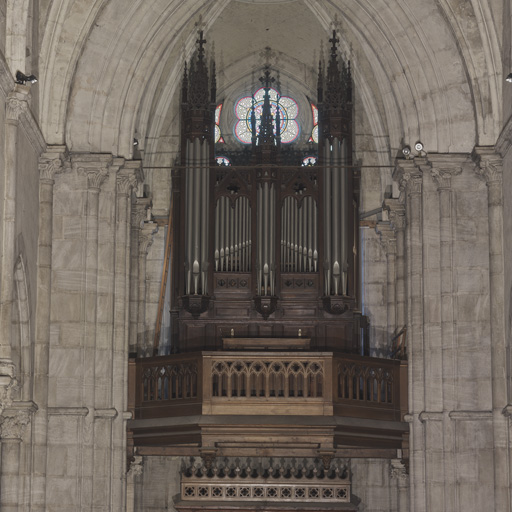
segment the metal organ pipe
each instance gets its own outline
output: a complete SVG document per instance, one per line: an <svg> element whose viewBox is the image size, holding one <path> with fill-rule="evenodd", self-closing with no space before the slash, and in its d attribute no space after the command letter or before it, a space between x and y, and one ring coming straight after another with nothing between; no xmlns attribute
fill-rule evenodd
<svg viewBox="0 0 512 512"><path fill-rule="evenodd" d="M186 157L186 198L187 202L185 214L185 270L186 274L185 287L185 294L207 294L208 248L208 219L209 199L208 195L209 185L209 146L207 142L196 138L192 141L187 140L185 153ZM221 254L215 254L217 264Z"/></svg>
<svg viewBox="0 0 512 512"><path fill-rule="evenodd" d="M325 281L325 295L331 295L331 267L332 263L331 246L331 166L330 168L331 156L330 141L326 138L324 146L324 160L325 164L324 169L324 229L325 233L324 237L325 249L324 263Z"/></svg>

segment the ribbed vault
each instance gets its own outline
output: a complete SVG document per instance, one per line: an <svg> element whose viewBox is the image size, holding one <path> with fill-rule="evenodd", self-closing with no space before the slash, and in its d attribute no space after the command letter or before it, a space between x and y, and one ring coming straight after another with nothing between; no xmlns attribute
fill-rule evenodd
<svg viewBox="0 0 512 512"><path fill-rule="evenodd" d="M198 21L203 25L207 39L215 43L220 96L232 92L235 85L250 85L253 70L261 66L260 51L267 45L276 50L282 82L290 88L314 95L316 66L320 53L320 41L326 41L333 22L341 28L341 48L352 60L356 87L381 155L385 152L391 159L402 144L422 140L429 152L470 151L475 144L493 144L497 138L501 119L501 61L499 37L501 12L492 12L490 3L477 0L392 0L296 0L265 2L233 0L53 0L46 14L46 26L41 28L41 124L48 143L67 143L71 150L107 152L126 157L131 155L134 134L140 137L148 163L155 161L152 156L162 151L161 140L169 150L169 142L178 132L175 100L184 60L193 50Z"/></svg>

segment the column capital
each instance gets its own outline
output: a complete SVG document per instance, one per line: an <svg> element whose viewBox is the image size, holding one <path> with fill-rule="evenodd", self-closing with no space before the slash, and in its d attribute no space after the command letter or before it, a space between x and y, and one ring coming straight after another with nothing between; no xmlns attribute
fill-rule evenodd
<svg viewBox="0 0 512 512"><path fill-rule="evenodd" d="M442 154L433 153L428 155L428 160L431 165L431 175L438 189L439 190L451 188L451 180L453 176L461 175L464 166L471 162L469 154L450 153Z"/></svg>
<svg viewBox="0 0 512 512"><path fill-rule="evenodd" d="M66 146L62 145L56 145L52 146L48 146L45 152L40 156L38 166L40 174L40 180L43 181L53 182L56 174L58 174L70 169L70 164L69 157Z"/></svg>
<svg viewBox="0 0 512 512"><path fill-rule="evenodd" d="M2 441L9 440L21 441L27 425L31 422L31 417L37 410L37 406L32 402L14 402L9 408L5 409L0 419L0 437Z"/></svg>
<svg viewBox="0 0 512 512"><path fill-rule="evenodd" d="M476 173L478 177L485 181L487 186L494 184L502 184L503 164L502 159L500 155L496 153L493 146L476 146L473 151L472 158L476 165Z"/></svg>
<svg viewBox="0 0 512 512"><path fill-rule="evenodd" d="M405 208L402 202L398 199L389 198L384 200L383 204L383 208L387 210L391 224L392 228L396 231L405 229Z"/></svg>
<svg viewBox="0 0 512 512"><path fill-rule="evenodd" d="M158 225L153 222L145 222L140 232L139 237L139 254L143 255L147 255L148 251L152 244L154 239L154 235L158 230Z"/></svg>
<svg viewBox="0 0 512 512"><path fill-rule="evenodd" d="M423 172L425 171L425 167L431 167L425 157L417 157L413 159L399 159L395 160L395 168L393 172L393 179L398 182L401 193L409 195L414 194L421 194L422 190Z"/></svg>
<svg viewBox="0 0 512 512"><path fill-rule="evenodd" d="M30 97L30 90L28 86L16 84L13 90L8 94L6 105L6 120L18 121L21 115L29 110L29 106L28 104Z"/></svg>
<svg viewBox="0 0 512 512"><path fill-rule="evenodd" d="M143 182L144 178L143 172L141 166L141 161L125 161L117 173L116 182L118 192L122 194L129 195L133 189Z"/></svg>
<svg viewBox="0 0 512 512"><path fill-rule="evenodd" d="M111 154L83 154L75 154L71 155L71 160L72 166L79 176L85 176L87 179L88 189L99 190L108 177L110 167L115 162Z"/></svg>
<svg viewBox="0 0 512 512"><path fill-rule="evenodd" d="M391 459L390 464L390 476L392 479L396 479L403 483L407 482L409 476L408 474L406 465L399 459Z"/></svg>
<svg viewBox="0 0 512 512"><path fill-rule="evenodd" d="M152 198L137 198L132 202L131 223L133 228L142 229L142 224L148 217L147 211L151 209L152 205Z"/></svg>

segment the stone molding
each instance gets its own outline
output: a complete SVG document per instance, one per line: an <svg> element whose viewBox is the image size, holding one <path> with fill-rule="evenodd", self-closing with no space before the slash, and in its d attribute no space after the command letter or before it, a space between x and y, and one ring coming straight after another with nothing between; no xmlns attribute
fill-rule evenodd
<svg viewBox="0 0 512 512"><path fill-rule="evenodd" d="M449 412L449 418L453 420L465 421L488 420L492 420L493 415L491 411L464 411L453 411Z"/></svg>
<svg viewBox="0 0 512 512"><path fill-rule="evenodd" d="M85 407L48 407L48 414L54 416L82 416L84 417L88 415L89 409Z"/></svg>
<svg viewBox="0 0 512 512"><path fill-rule="evenodd" d="M104 409L95 409L94 412L94 418L103 419L111 419L111 420L115 419L118 415L118 411L114 408L106 408Z"/></svg>
<svg viewBox="0 0 512 512"><path fill-rule="evenodd" d="M419 420L423 423L427 422L428 421L442 421L444 416L443 412L423 411L419 414Z"/></svg>

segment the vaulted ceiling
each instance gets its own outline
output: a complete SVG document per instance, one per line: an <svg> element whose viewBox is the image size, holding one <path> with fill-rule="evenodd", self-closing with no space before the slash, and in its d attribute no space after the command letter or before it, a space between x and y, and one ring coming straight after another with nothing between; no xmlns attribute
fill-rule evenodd
<svg viewBox="0 0 512 512"><path fill-rule="evenodd" d="M93 0L48 0L41 2L39 34L40 42L40 122L48 144L66 144L74 151L100 151L130 158L134 134L140 139L147 159L171 146L177 135L177 100L184 59L191 55L197 36L197 25L203 26L208 44L215 43L220 98L250 83L253 72L261 69L261 51L269 45L275 52L282 83L290 90L315 96L315 74L323 40L325 50L333 23L341 29L341 49L351 59L357 94L379 151L391 160L403 142L413 143L420 138L430 152L469 152L475 144L495 144L501 125L502 69L501 42L503 6L500 0Z"/></svg>

